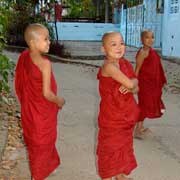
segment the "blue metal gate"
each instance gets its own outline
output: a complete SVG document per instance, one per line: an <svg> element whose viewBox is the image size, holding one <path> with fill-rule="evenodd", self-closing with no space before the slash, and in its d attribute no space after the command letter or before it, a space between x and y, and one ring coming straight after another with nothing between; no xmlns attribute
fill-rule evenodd
<svg viewBox="0 0 180 180"><path fill-rule="evenodd" d="M122 33L125 39L126 44L131 46L140 47L141 45L140 36L140 32L144 29L149 29L153 31L155 36L155 40L154 47L159 48L161 48L161 41L162 37L161 36L162 18L162 14L157 12L157 0L144 0L143 4L129 8L125 9L122 6L122 9L119 14L120 18L120 22L121 26L120 30Z"/></svg>

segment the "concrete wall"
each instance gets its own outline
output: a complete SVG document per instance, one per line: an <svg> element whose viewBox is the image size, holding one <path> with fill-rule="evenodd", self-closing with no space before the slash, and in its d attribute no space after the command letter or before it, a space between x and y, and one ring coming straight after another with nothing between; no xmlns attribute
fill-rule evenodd
<svg viewBox="0 0 180 180"><path fill-rule="evenodd" d="M58 36L59 40L66 40L71 41L75 40L80 41L101 41L102 36L105 32L112 31L120 31L120 26L119 24L105 23L80 23L72 22L74 23L66 22L57 22L57 26ZM54 28L54 24L52 23L51 24Z"/></svg>
<svg viewBox="0 0 180 180"><path fill-rule="evenodd" d="M163 38L162 45L162 55L164 56L180 58L180 19L180 0L174 1L176 0L165 0L164 16L163 21L163 29L162 40Z"/></svg>

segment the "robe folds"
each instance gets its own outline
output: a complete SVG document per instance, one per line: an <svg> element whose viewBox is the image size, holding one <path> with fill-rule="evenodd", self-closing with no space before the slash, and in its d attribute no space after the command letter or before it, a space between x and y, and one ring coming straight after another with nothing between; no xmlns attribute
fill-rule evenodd
<svg viewBox="0 0 180 180"><path fill-rule="evenodd" d="M149 51L149 54L147 58L145 58L139 72L138 78L139 82L138 103L141 111L139 121L143 121L146 118L157 118L162 116L162 114L161 110L165 108L164 104L161 98L162 94L162 89L165 83L166 83L166 79L163 68L162 66L160 57L155 50L151 48Z"/></svg>
<svg viewBox="0 0 180 180"><path fill-rule="evenodd" d="M137 104L132 93L123 94L119 92L119 88L121 84L109 77L102 76L100 67L97 77L99 81L99 91L101 99L100 104L98 119L98 123L99 129L98 133L97 154L97 161L98 171L101 178L109 178L115 176L119 174L124 174L128 175L137 165L136 160L134 155L133 144L133 133L134 127L139 117L139 109ZM128 61L122 58L119 61L120 70L129 78L135 78L132 66Z"/></svg>
<svg viewBox="0 0 180 180"><path fill-rule="evenodd" d="M35 180L42 180L49 176L49 174L55 170L60 163L60 159L57 151L55 145L57 134L57 116L59 108L56 104L51 102L44 98L42 91L42 74L38 67L33 62L31 58L28 50L25 50L20 56L18 60L15 72L15 90L21 106L21 117L23 132L24 141L26 145L29 158L30 168L32 175ZM57 91L57 87L55 79L53 74L51 71L51 89L56 95ZM48 60L46 57L44 60Z"/></svg>

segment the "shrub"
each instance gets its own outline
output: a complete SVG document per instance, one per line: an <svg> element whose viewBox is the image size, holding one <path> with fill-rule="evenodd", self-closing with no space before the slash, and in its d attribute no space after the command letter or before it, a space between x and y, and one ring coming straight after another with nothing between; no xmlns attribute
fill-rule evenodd
<svg viewBox="0 0 180 180"><path fill-rule="evenodd" d="M1 7L0 8L0 101L2 101L2 96L10 91L9 83L8 85L10 75L12 75L14 67L14 63L9 60L2 52L5 44L6 42L6 37L7 25L8 19L7 14L8 14L7 10Z"/></svg>
<svg viewBox="0 0 180 180"><path fill-rule="evenodd" d="M9 19L8 23L9 22L7 30L8 40L7 39L7 44L11 45L22 46L26 47L27 46L24 40L24 31L28 24L35 23L40 23L46 26L48 29L50 33L50 38L53 39L54 39L54 37L53 28L46 22L44 17L40 14L35 14L32 6L31 3L25 3L25 4L20 7L22 8L18 8L15 6L13 7L14 11L11 11L11 12L8 18ZM14 18L15 17L17 18Z"/></svg>

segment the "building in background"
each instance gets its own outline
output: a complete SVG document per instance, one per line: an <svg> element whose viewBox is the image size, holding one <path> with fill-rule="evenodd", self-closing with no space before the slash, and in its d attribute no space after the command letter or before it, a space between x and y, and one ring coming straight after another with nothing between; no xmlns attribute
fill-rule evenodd
<svg viewBox="0 0 180 180"><path fill-rule="evenodd" d="M120 30L123 35L127 45L131 46L140 47L141 45L140 36L140 32L144 29L150 29L154 32L155 36L155 40L154 47L161 49L162 55L169 58L176 58L180 59L180 28L178 28L178 24L180 24L180 0L141 0L137 1L119 0L114 0L115 5L114 16L114 22L120 25Z"/></svg>
<svg viewBox="0 0 180 180"><path fill-rule="evenodd" d="M180 0L165 0L164 3L164 13L162 27L162 55L168 57L174 57L179 59L180 57L180 30L179 26L180 22Z"/></svg>

